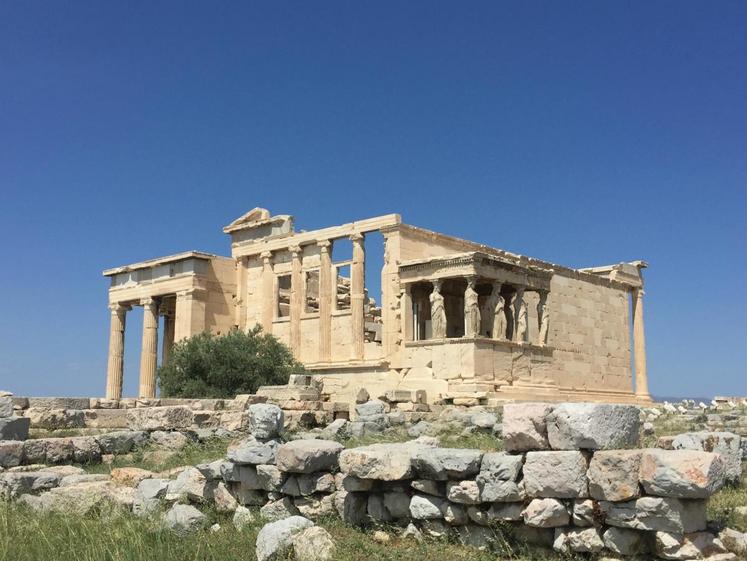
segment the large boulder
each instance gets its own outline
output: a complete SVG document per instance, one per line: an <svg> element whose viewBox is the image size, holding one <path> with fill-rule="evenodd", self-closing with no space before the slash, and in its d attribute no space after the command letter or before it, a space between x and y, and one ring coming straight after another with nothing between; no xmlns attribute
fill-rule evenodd
<svg viewBox="0 0 747 561"><path fill-rule="evenodd" d="M17 466L23 462L24 456L24 441L2 440L0 443L0 468L7 468Z"/></svg>
<svg viewBox="0 0 747 561"><path fill-rule="evenodd" d="M205 525L206 521L206 517L197 509L190 505L180 504L176 504L164 515L164 524L171 530L180 534L186 534L197 531Z"/></svg>
<svg viewBox="0 0 747 561"><path fill-rule="evenodd" d="M328 561L332 556L335 548L335 544L331 536L325 529L318 526L313 526L300 531L295 534L292 539L294 553L296 561Z"/></svg>
<svg viewBox="0 0 747 561"><path fill-rule="evenodd" d="M591 527L589 528L580 528L556 529L553 547L556 551L563 553L598 553L604 549L604 543L601 536L596 528Z"/></svg>
<svg viewBox="0 0 747 561"><path fill-rule="evenodd" d="M257 439L264 440L277 438L281 434L284 424L284 414L281 408L273 404L259 403L248 406L248 428L252 435Z"/></svg>
<svg viewBox="0 0 747 561"><path fill-rule="evenodd" d="M628 405L585 403L563 403L554 407L553 411L546 417L547 432L550 448L558 450L577 450L622 449L635 447L639 445L640 415L639 410L636 406Z"/></svg>
<svg viewBox="0 0 747 561"><path fill-rule="evenodd" d="M127 410L127 420L128 428L132 430L142 430L146 431L187 429L192 425L193 417L193 412L188 406L160 406L158 407L140 407L132 408Z"/></svg>
<svg viewBox="0 0 747 561"><path fill-rule="evenodd" d="M434 450L434 448L425 444L414 442L409 443L387 444L377 444L344 450L341 453L339 459L340 469L343 474L350 475L364 479L372 479L390 481L409 479L413 476L412 459L414 455L424 450Z"/></svg>
<svg viewBox="0 0 747 561"><path fill-rule="evenodd" d="M310 520L301 516L292 516L287 518L266 524L260 531L257 536L256 543L256 556L258 561L267 561L281 558L288 552L292 545L293 535L307 528L314 526L314 523Z"/></svg>
<svg viewBox="0 0 747 561"><path fill-rule="evenodd" d="M296 473L309 473L326 470L331 471L337 469L339 453L345 448L342 444L333 441L310 439L308 440L296 440L279 446L276 455L276 465L280 471Z"/></svg>
<svg viewBox="0 0 747 561"><path fill-rule="evenodd" d="M525 524L529 526L543 528L549 528L560 527L568 525L570 521L570 516L567 509L561 502L556 499L548 498L542 499L533 499L522 512L522 516Z"/></svg>
<svg viewBox="0 0 747 561"><path fill-rule="evenodd" d="M0 440L12 440L19 441L26 440L28 437L31 420L25 417L0 417Z"/></svg>
<svg viewBox="0 0 747 561"><path fill-rule="evenodd" d="M719 455L707 452L691 450L674 450L648 449L643 451L639 476L645 491L650 495L679 498L708 498L724 485L725 479L724 464Z"/></svg>
<svg viewBox="0 0 747 561"><path fill-rule="evenodd" d="M609 527L602 536L605 547L618 555L629 556L648 553L649 550L648 535L642 532L625 528Z"/></svg>
<svg viewBox="0 0 747 561"><path fill-rule="evenodd" d="M52 430L63 429L72 429L85 427L85 419L83 410L73 409L56 409L40 408L31 406L23 413L30 419L32 427Z"/></svg>
<svg viewBox="0 0 747 561"><path fill-rule="evenodd" d="M503 445L506 451L546 450L550 448L547 431L546 418L553 408L551 404L545 403L518 403L504 405L502 425Z"/></svg>
<svg viewBox="0 0 747 561"><path fill-rule="evenodd" d="M626 501L638 497L640 493L639 488L639 474L641 455L641 450L611 450L596 452L591 459L588 472L589 486L589 494L593 499L612 501Z"/></svg>
<svg viewBox="0 0 747 561"><path fill-rule="evenodd" d="M588 496L587 469L587 461L585 455L578 451L538 451L527 453L523 469L525 490L528 497L575 498L584 498Z"/></svg>
<svg viewBox="0 0 747 561"><path fill-rule="evenodd" d="M443 499L434 496L420 495L412 495L409 507L410 514L413 519L420 520L426 520L439 519L443 518L443 511L448 503Z"/></svg>
<svg viewBox="0 0 747 561"><path fill-rule="evenodd" d="M706 528L706 502L701 500L681 500L672 498L652 497L641 497L637 499L624 502L614 502L600 501L598 504L605 523L610 526L640 530L685 533L701 531Z"/></svg>
<svg viewBox="0 0 747 561"><path fill-rule="evenodd" d="M412 465L418 475L426 479L445 481L449 479L460 479L470 477L478 473L480 469L483 453L478 450L451 448L437 448L433 449L421 449L412 456Z"/></svg>
<svg viewBox="0 0 747 561"><path fill-rule="evenodd" d="M0 498L7 500L16 498L24 494L36 494L53 488L58 486L63 477L59 474L43 471L31 471L29 472L13 472L0 474Z"/></svg>
<svg viewBox="0 0 747 561"><path fill-rule="evenodd" d="M671 448L675 450L685 449L694 450L700 450L719 454L724 464L725 477L727 481L736 482L741 478L742 470L742 437L736 434L728 432L713 432L704 431L679 434L671 440Z"/></svg>

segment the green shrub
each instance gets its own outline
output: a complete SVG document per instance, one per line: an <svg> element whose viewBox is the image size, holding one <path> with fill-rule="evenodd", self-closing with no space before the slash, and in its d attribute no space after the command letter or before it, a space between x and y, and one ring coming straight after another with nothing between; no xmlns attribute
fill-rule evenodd
<svg viewBox="0 0 747 561"><path fill-rule="evenodd" d="M257 326L248 332L235 329L224 335L215 335L205 332L179 342L175 344L167 362L158 371L158 379L162 397L201 398L229 398L239 394L255 393L260 386L286 384L291 374L303 373L303 366L294 359L290 350L280 341Z"/></svg>

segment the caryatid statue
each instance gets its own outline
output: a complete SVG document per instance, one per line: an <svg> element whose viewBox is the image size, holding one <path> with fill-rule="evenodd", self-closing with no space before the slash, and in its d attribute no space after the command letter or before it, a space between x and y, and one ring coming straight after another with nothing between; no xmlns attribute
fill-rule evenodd
<svg viewBox="0 0 747 561"><path fill-rule="evenodd" d="M446 338L446 316L444 298L440 291L441 285L441 281L433 281L433 290L429 297L431 309L431 338L438 339Z"/></svg>
<svg viewBox="0 0 747 561"><path fill-rule="evenodd" d="M522 298L518 303L518 314L515 340L519 342L526 341L528 324L528 309L526 301Z"/></svg>
<svg viewBox="0 0 747 561"><path fill-rule="evenodd" d="M475 279L468 279L468 284L464 294L465 333L465 337L473 338L478 336L480 332L481 318L479 306L479 297L474 287L475 283Z"/></svg>
<svg viewBox="0 0 747 561"><path fill-rule="evenodd" d="M548 335L550 318L548 302L549 293L546 290L540 293L539 301L537 305L538 323L539 327L538 340L538 344L542 346L547 344L547 339Z"/></svg>
<svg viewBox="0 0 747 561"><path fill-rule="evenodd" d="M492 336L495 339L504 340L506 337L506 333L507 321L505 311L505 299L500 295L501 283L496 283L493 288L493 292L491 293L490 308L493 315Z"/></svg>

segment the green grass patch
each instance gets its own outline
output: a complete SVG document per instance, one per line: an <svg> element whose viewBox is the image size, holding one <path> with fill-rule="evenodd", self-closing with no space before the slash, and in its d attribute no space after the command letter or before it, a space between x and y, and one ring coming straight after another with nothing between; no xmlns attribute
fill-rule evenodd
<svg viewBox="0 0 747 561"><path fill-rule="evenodd" d="M742 532L747 532L747 517L738 515L735 511L736 507L747 507L747 462L743 462L743 477L740 485L730 485L723 488L710 498L708 506L708 519L718 521Z"/></svg>

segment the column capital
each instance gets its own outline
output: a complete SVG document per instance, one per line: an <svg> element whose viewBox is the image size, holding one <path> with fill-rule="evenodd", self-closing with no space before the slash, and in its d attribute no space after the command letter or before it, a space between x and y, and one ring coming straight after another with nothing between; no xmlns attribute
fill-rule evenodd
<svg viewBox="0 0 747 561"><path fill-rule="evenodd" d="M645 294L645 292L643 288L641 287L642 288L638 288L634 289L635 295L638 300L642 299Z"/></svg>
<svg viewBox="0 0 747 561"><path fill-rule="evenodd" d="M117 302L113 303L109 303L108 307L112 314L117 314L124 313L131 310L131 305Z"/></svg>
<svg viewBox="0 0 747 561"><path fill-rule="evenodd" d="M298 258L301 253L302 253L302 249L300 245L299 244L295 244L288 247L288 249L294 258Z"/></svg>
<svg viewBox="0 0 747 561"><path fill-rule="evenodd" d="M470 275L465 277L467 281L468 285L468 287L470 287L474 288L474 285L475 287L477 277L473 275Z"/></svg>
<svg viewBox="0 0 747 561"><path fill-rule="evenodd" d="M350 240L355 243L360 243L364 241L366 236L362 233L358 232L353 233L348 236Z"/></svg>
<svg viewBox="0 0 747 561"><path fill-rule="evenodd" d="M260 253L260 258L267 264L272 257L272 252L270 251L264 251Z"/></svg>
<svg viewBox="0 0 747 561"><path fill-rule="evenodd" d="M147 297L140 300L140 304L144 307L150 307L155 306L158 304L158 300L156 298L152 297Z"/></svg>
<svg viewBox="0 0 747 561"><path fill-rule="evenodd" d="M327 240L318 240L317 245L320 249L322 253L328 253L332 243L329 239L325 239Z"/></svg>

